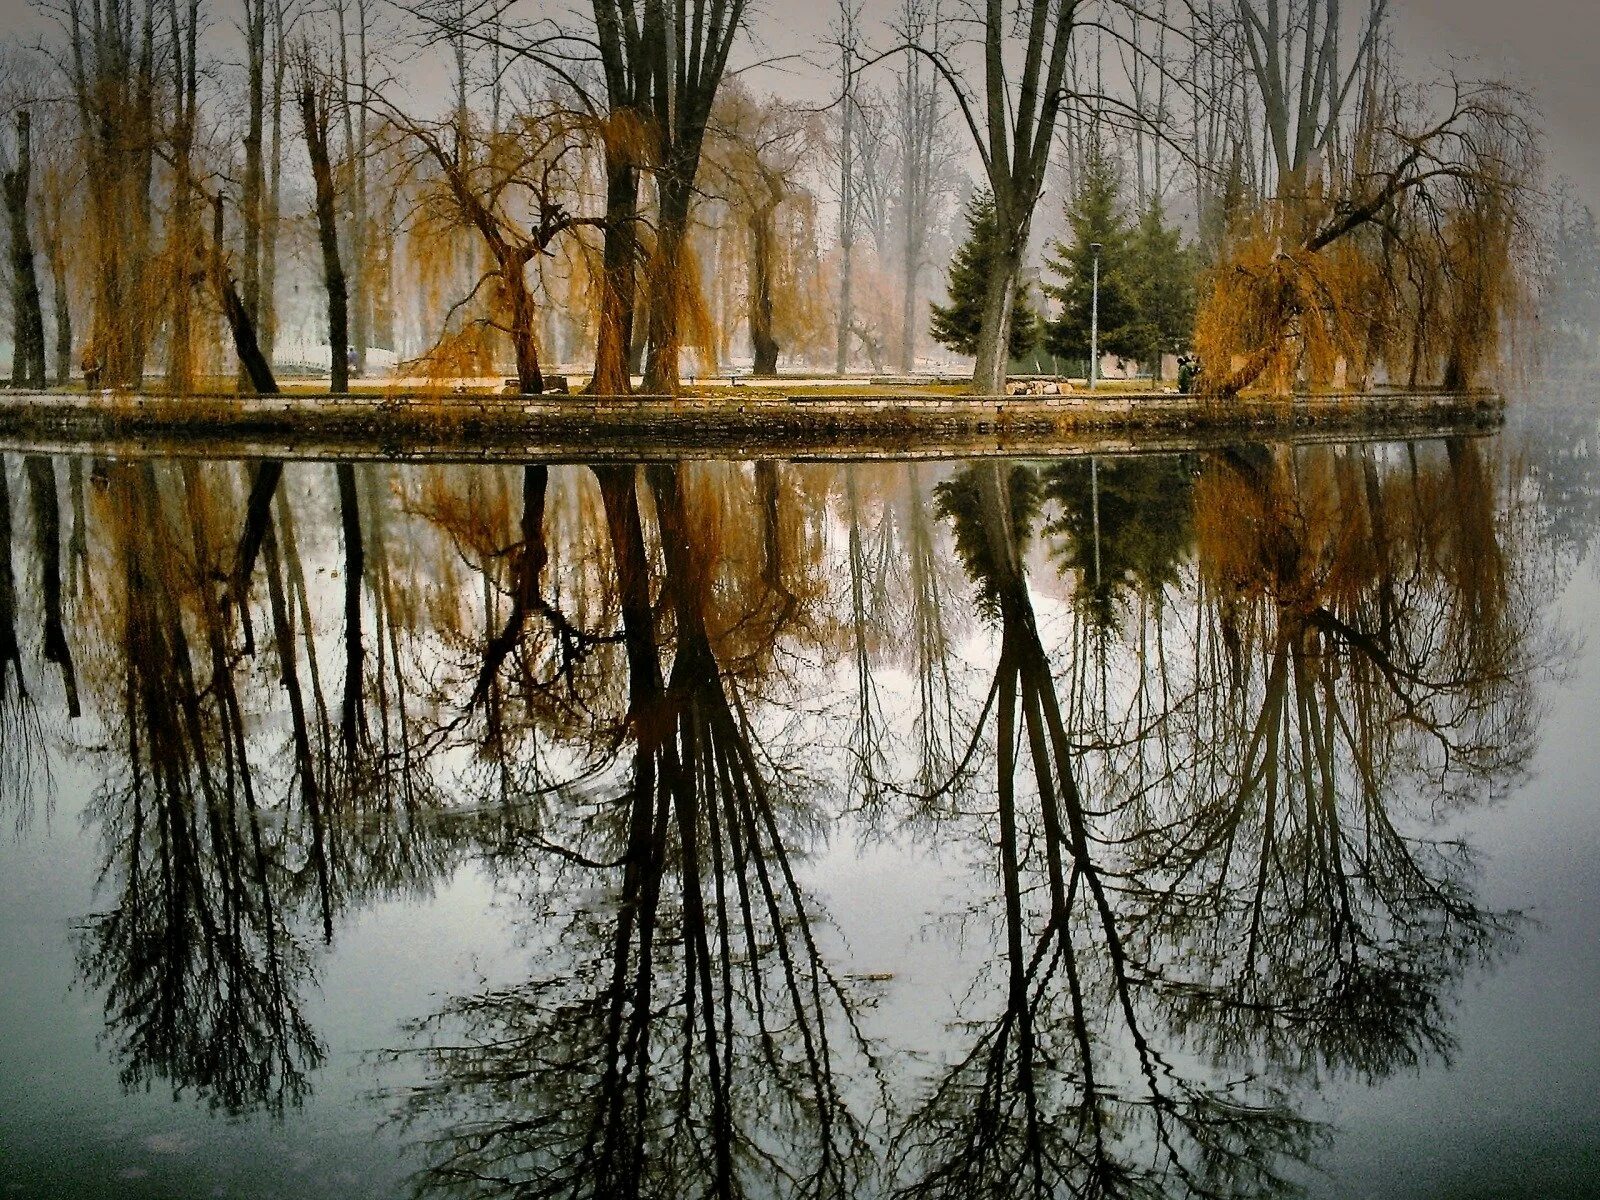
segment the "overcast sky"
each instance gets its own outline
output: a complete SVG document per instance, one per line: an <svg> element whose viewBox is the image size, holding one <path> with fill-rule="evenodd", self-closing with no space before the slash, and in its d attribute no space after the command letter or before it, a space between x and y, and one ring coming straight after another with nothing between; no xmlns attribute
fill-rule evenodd
<svg viewBox="0 0 1600 1200"><path fill-rule="evenodd" d="M1514 73L1535 94L1549 137L1549 165L1553 173L1571 177L1588 203L1600 209L1600 7L1600 0L1392 0L1396 36L1411 58L1444 66L1475 59L1484 74ZM833 0L754 0L756 32L768 51L818 50L835 9ZM0 30L31 40L39 35L43 24L24 0L0 0ZM865 0L865 25L872 30L899 7L899 0ZM227 21L240 0L204 0L213 20ZM553 13L585 5L582 0L547 0L545 10ZM796 92L814 95L820 80L788 80ZM758 86L788 91L784 81L764 73ZM797 64L797 72L811 74L810 69Z"/></svg>
<svg viewBox="0 0 1600 1200"><path fill-rule="evenodd" d="M1520 77L1538 101L1549 138L1549 165L1552 172L1570 176L1588 203L1600 209L1600 62L1600 0L1395 0L1399 34L1414 51L1432 45L1443 62L1450 55L1476 55L1489 67L1502 64Z"/></svg>

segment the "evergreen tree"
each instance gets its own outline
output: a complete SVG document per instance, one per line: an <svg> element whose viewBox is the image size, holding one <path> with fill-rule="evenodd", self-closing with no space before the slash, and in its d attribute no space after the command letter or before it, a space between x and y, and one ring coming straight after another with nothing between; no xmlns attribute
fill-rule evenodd
<svg viewBox="0 0 1600 1200"><path fill-rule="evenodd" d="M1131 282L1130 231L1120 203L1121 179L1115 163L1097 147L1087 156L1081 183L1067 213L1071 240L1054 242L1046 265L1061 281L1046 288L1046 293L1061 304L1060 313L1047 327L1045 344L1050 353L1063 358L1087 358L1090 352L1093 297L1094 255L1091 246L1101 245L1099 279L1099 346L1102 353L1135 358L1142 349L1136 296Z"/></svg>
<svg viewBox="0 0 1600 1200"><path fill-rule="evenodd" d="M1196 265L1194 253L1183 247L1179 230L1166 224L1163 206L1158 198L1152 198L1129 242L1129 269L1137 317L1128 330L1128 340L1135 345L1133 356L1154 373L1159 371L1161 355L1182 353L1188 347L1192 335L1196 303L1195 288Z"/></svg>
<svg viewBox="0 0 1600 1200"><path fill-rule="evenodd" d="M991 195L986 190L975 194L967 205L968 237L955 254L951 267L948 288L951 302L945 306L932 304L931 334L934 339L959 354L976 355L984 295L994 256L992 247L996 234L995 206ZM1042 323L1025 295L1020 289L1012 311L1009 333L1009 352L1012 359L1024 358L1038 344Z"/></svg>
<svg viewBox="0 0 1600 1200"><path fill-rule="evenodd" d="M1563 203L1551 249L1551 268L1547 275L1541 315L1550 364L1558 370L1587 367L1600 358L1600 235L1594 214L1587 206L1570 213Z"/></svg>

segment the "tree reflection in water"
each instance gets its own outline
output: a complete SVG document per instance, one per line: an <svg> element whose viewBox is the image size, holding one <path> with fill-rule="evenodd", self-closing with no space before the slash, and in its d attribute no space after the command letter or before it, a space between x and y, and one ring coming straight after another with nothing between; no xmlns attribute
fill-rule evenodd
<svg viewBox="0 0 1600 1200"><path fill-rule="evenodd" d="M782 791L747 711L745 683L800 608L799 596L773 566L781 530L772 476L755 478L765 492L760 550L749 563L703 532L717 523L716 496L691 493L680 467L649 467L646 494L630 466L597 469L614 567L629 687L620 738L632 747L616 785L590 800L590 817L561 851L558 873L531 872L542 884L587 897L580 905L557 905L542 971L527 981L458 998L418 1030L429 1038L430 1079L407 1097L406 1114L433 1132L422 1186L480 1194L634 1196L784 1192L841 1196L855 1194L868 1149L858 1103L845 1095L844 1070L871 1062L848 989L828 968L819 945L819 913L795 876L796 847L813 816L804 797ZM654 507L660 568L654 580L639 503ZM716 596L741 566L755 566L728 602Z"/></svg>
<svg viewBox="0 0 1600 1200"><path fill-rule="evenodd" d="M108 1037L130 1087L161 1082L232 1111L278 1110L305 1095L325 1050L303 1011L321 943L334 943L347 913L381 896L424 894L463 861L481 862L518 907L531 958L413 1022L398 1057L421 1066L421 1080L391 1101L426 1149L418 1190L491 1195L1258 1195L1284 1190L1324 1135L1308 1105L1329 1073L1375 1078L1450 1051L1450 1000L1461 978L1515 941L1516 917L1479 906L1471 851L1434 822L1515 784L1534 745L1537 678L1562 652L1545 634L1526 501L1481 443L1402 447L1242 447L1178 457L814 468L785 463L503 468L117 463L67 464L71 533L64 541L56 463L29 458L24 522L0 478L0 701L7 771L42 740L17 629L37 617L60 694L93 723L74 737L104 780L90 812L105 844L102 907L81 928L82 977L105 998ZM868 987L843 974L844 948L806 880L807 860L835 827L849 836L930 838L977 861L968 915L996 932L949 1028L876 1030Z"/></svg>

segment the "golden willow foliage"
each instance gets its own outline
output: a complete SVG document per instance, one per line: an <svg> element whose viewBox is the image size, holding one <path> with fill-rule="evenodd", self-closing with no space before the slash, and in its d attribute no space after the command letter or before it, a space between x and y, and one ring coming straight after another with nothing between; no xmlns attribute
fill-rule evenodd
<svg viewBox="0 0 1600 1200"><path fill-rule="evenodd" d="M711 225L715 235L719 324L716 342L726 348L742 324L754 349L759 333L751 327L757 305L764 298L767 311L765 334L776 342L780 356L805 356L824 351L832 345L834 318L831 285L818 250L818 203L803 181L802 164L824 137L815 115L791 107L776 97L759 98L735 83L719 92L709 131L702 185L712 198L701 205L702 226ZM726 217L714 223L705 218L718 207Z"/></svg>
<svg viewBox="0 0 1600 1200"><path fill-rule="evenodd" d="M1417 133L1401 120L1395 99L1370 108L1372 127L1357 131L1351 165L1331 155L1300 194L1290 190L1235 217L1204 287L1194 337L1208 392L1227 396L1252 387L1282 393L1302 388L1365 387L1379 374L1413 386L1438 384L1456 390L1474 387L1496 363L1501 331L1526 290L1517 269L1519 240L1526 234L1527 183L1538 170L1537 140L1520 97L1501 87L1455 85L1452 112Z"/></svg>
<svg viewBox="0 0 1600 1200"><path fill-rule="evenodd" d="M611 135L586 116L551 102L514 115L504 128L481 128L468 112L447 123L420 123L390 110L391 136L397 144L412 147L403 172L415 191L407 224L410 248L421 264L434 308L439 292L459 297L437 320L437 343L417 361L432 375L495 362L507 338L520 373L536 374L542 350L537 347L540 309L550 303L570 302L583 281L575 266L584 256L572 243L581 229L598 225L601 219L581 215L600 206L592 160L597 142ZM543 304L528 281L528 267L536 264Z"/></svg>
<svg viewBox="0 0 1600 1200"><path fill-rule="evenodd" d="M640 292L635 322L639 322L650 307L664 303L672 305L678 313L681 346L693 352L699 373L710 374L715 372L719 363L719 330L701 284L702 270L699 253L691 237L681 246L676 270L657 253L654 239L643 239L648 247L644 269L639 278Z"/></svg>
<svg viewBox="0 0 1600 1200"><path fill-rule="evenodd" d="M823 261L818 254L817 199L809 190L796 190L780 213L777 268L774 283L774 329L787 354L806 356L823 354L833 345L836 286L826 275Z"/></svg>
<svg viewBox="0 0 1600 1200"><path fill-rule="evenodd" d="M1381 316L1378 267L1354 244L1341 244L1320 252L1289 245L1271 217L1256 217L1230 240L1226 257L1209 275L1206 300L1195 318L1194 346L1202 362L1235 378L1249 378L1268 390L1288 393L1302 380L1316 387L1332 384L1342 359L1351 379L1366 377L1371 325Z"/></svg>

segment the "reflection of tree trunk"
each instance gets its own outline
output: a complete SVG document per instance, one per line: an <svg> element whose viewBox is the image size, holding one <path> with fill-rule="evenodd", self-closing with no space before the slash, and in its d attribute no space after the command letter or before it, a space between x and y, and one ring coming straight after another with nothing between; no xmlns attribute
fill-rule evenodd
<svg viewBox="0 0 1600 1200"><path fill-rule="evenodd" d="M268 529L274 496L283 470L282 460L268 459L255 464L246 509L245 522L236 554L230 585L245 635L247 653L253 653L253 635L250 622L248 596L256 558Z"/></svg>
<svg viewBox="0 0 1600 1200"><path fill-rule="evenodd" d="M354 465L339 462L336 466L344 557L344 618L345 674L341 713L341 730L343 738L346 770L353 765L358 747L365 739L364 681L363 677L364 657L361 602L364 573L364 552L359 501L357 492Z"/></svg>
<svg viewBox="0 0 1600 1200"><path fill-rule="evenodd" d="M292 743L299 785L300 799L312 831L311 855L317 879L324 940L332 943L332 895L328 864L326 822L306 708L298 671L298 655L293 636L276 541L270 531L263 545L276 652L278 656L283 686L289 697Z"/></svg>
<svg viewBox="0 0 1600 1200"><path fill-rule="evenodd" d="M25 694L21 672L20 651L16 630L16 611L17 597L12 552L12 521L9 486L6 474L4 457L0 455L0 699L4 699L8 691L10 675L15 673L19 695Z"/></svg>
<svg viewBox="0 0 1600 1200"><path fill-rule="evenodd" d="M32 504L34 532L40 577L40 592L44 609L43 648L45 660L58 666L61 670L70 717L77 718L80 712L75 666L65 634L62 605L60 512L54 461L47 457L31 455L24 460Z"/></svg>
<svg viewBox="0 0 1600 1200"><path fill-rule="evenodd" d="M528 464L523 467L522 494L521 545L514 550L512 561L512 604L504 625L488 641L474 696L474 701L486 698L504 663L521 638L529 613L538 605L540 580L548 557L544 529L549 468L542 464ZM491 705L491 722L497 724L497 705Z"/></svg>

